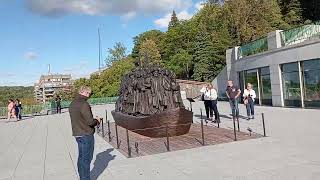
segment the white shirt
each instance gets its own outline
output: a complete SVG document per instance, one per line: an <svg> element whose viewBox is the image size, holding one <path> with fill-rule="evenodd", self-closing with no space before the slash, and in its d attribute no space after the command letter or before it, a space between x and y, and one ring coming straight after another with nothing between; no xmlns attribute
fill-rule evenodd
<svg viewBox="0 0 320 180"><path fill-rule="evenodd" d="M254 101L256 97L256 94L254 90L252 89L248 90L250 89L245 89L243 95L244 98L247 98L250 94L250 96L252 99Z"/></svg>
<svg viewBox="0 0 320 180"><path fill-rule="evenodd" d="M217 98L217 92L214 88L210 90L208 88L204 87L199 91L202 93L204 93L204 100L216 100Z"/></svg>

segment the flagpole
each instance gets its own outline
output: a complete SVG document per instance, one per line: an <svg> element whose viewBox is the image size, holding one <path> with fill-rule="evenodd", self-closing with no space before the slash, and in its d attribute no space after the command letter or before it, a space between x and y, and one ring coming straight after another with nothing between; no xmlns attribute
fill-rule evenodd
<svg viewBox="0 0 320 180"><path fill-rule="evenodd" d="M99 65L98 68L100 72L101 69L101 39L100 34L100 30L98 27L98 34L99 48Z"/></svg>

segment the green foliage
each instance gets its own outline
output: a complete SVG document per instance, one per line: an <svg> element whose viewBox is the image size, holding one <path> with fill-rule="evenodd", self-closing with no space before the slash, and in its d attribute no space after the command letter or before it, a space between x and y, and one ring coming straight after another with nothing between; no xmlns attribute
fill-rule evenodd
<svg viewBox="0 0 320 180"><path fill-rule="evenodd" d="M223 18L228 22L229 30L232 36L236 40L236 44L241 44L249 42L258 39L271 31L278 29L282 29L289 26L282 20L282 15L279 6L275 0L231 0L230 1L226 1L223 7Z"/></svg>
<svg viewBox="0 0 320 180"><path fill-rule="evenodd" d="M190 75L191 74L189 74L192 67L192 63L193 57L185 50L181 49L178 53L171 57L169 61L167 62L166 67L172 71L177 75L177 78L184 79L186 76L188 80Z"/></svg>
<svg viewBox="0 0 320 180"><path fill-rule="evenodd" d="M36 102L34 98L34 87L12 86L3 86L5 87L0 87L0 107L4 107L7 106L9 98L14 100L18 98L24 104L36 104Z"/></svg>
<svg viewBox="0 0 320 180"><path fill-rule="evenodd" d="M85 85L91 87L92 91L92 96L93 98L102 97L112 97L117 96L119 91L120 83L122 76L126 74L131 71L134 67L134 59L130 57L129 57L116 61L114 61L110 67L105 70L99 75L100 74L95 74L90 77L90 79L84 79L84 78L77 80L74 84L74 88L73 92L76 93L77 90L80 86Z"/></svg>
<svg viewBox="0 0 320 180"><path fill-rule="evenodd" d="M108 55L105 61L107 67L108 67L115 61L121 60L122 59L126 57L127 56L126 53L127 48L122 44L124 43L118 42L113 46L115 47L107 49Z"/></svg>
<svg viewBox="0 0 320 180"><path fill-rule="evenodd" d="M302 8L301 4L299 0L278 0L278 3L281 8L281 11L284 17L284 21L288 23L288 24L292 26L296 26L302 23L303 22L302 13Z"/></svg>
<svg viewBox="0 0 320 180"><path fill-rule="evenodd" d="M157 46L153 40L146 39L141 45L140 48L139 55L140 65L143 66L150 64L159 65L163 64L162 63L161 56L160 54Z"/></svg>
<svg viewBox="0 0 320 180"><path fill-rule="evenodd" d="M175 12L174 10L171 17L171 21L169 22L168 29L170 29L176 26L179 22L179 21Z"/></svg>
<svg viewBox="0 0 320 180"><path fill-rule="evenodd" d="M302 6L303 12L302 10L303 19L311 21L316 21L320 20L320 1L318 0L300 0L300 2Z"/></svg>
<svg viewBox="0 0 320 180"><path fill-rule="evenodd" d="M157 45L161 44L162 39L164 35L165 34L158 30L149 30L151 31L147 31L135 37L134 38L134 46L132 50L131 56L134 58L138 58L139 56L140 47L143 42L148 39L154 41Z"/></svg>
<svg viewBox="0 0 320 180"><path fill-rule="evenodd" d="M214 77L214 61L213 52L214 50L213 45L210 38L210 34L206 32L204 28L202 26L196 37L196 40L194 48L194 61L195 65L194 69L194 73L192 77L196 80L201 81L205 81L212 80Z"/></svg>

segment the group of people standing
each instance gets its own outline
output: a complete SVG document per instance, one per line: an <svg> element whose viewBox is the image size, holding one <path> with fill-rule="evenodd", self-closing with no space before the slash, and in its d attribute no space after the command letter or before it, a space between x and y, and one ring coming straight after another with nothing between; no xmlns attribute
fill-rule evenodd
<svg viewBox="0 0 320 180"><path fill-rule="evenodd" d="M217 103L218 95L217 91L211 83L209 83L204 86L203 87L200 91L202 93L201 98L201 100L205 102L204 103L205 107L207 120L211 120L215 123L220 123L220 117L219 112L217 107ZM241 91L239 87L235 85L234 84L232 80L229 80L227 85L226 92L229 102L233 118L237 119L238 121L239 117L239 110L238 103L239 105L241 95ZM254 104L256 96L256 95L255 91L254 91L251 83L248 83L247 86L242 95L243 99L243 102L246 107L247 113L247 120L254 119ZM212 118L214 113L214 121Z"/></svg>
<svg viewBox="0 0 320 180"><path fill-rule="evenodd" d="M12 117L13 118L17 120L21 120L22 118L22 104L20 100L18 99L17 99L14 101L13 99L9 99L8 102L8 114L7 118L9 121Z"/></svg>

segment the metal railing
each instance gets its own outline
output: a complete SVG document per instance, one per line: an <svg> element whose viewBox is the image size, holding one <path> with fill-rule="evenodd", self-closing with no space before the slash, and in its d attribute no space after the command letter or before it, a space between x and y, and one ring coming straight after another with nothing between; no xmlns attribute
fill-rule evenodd
<svg viewBox="0 0 320 180"><path fill-rule="evenodd" d="M50 110L53 114L56 110L56 103L53 101L47 103L34 105L23 105L22 114L25 115L33 115L48 114ZM88 100L89 104L94 105L103 104L114 103L119 98L117 97L105 97L103 98L91 98ZM7 107L0 107L0 117L4 118L7 117L8 110ZM61 101L61 107L64 108L68 108L71 102L72 101Z"/></svg>
<svg viewBox="0 0 320 180"><path fill-rule="evenodd" d="M166 151L171 151L171 147L170 143L171 141L171 137L169 133L169 128L177 128L183 126L189 126L194 123L190 123L175 125L170 125L166 124L158 127L146 128L130 130L126 128L121 127L122 131L125 131L125 137L120 138L119 131L119 126L114 122L114 132L112 135L111 129L111 125L110 121L107 116L107 110L105 119L108 127L104 127L104 122L105 124L103 117L101 120L101 124L97 128L97 133L101 135L104 139L107 135L107 139L110 144L115 143L115 147L119 150L120 148L127 153L127 157L131 158L133 153L132 149L133 145L130 134L139 131L145 131L159 129L165 129L166 135L162 140L164 144ZM244 133L250 135L255 134L255 137L267 137L266 133L265 114L261 112L261 123L256 123L256 126L261 126L262 132L258 132L257 127L254 127L251 125L246 129L240 130L240 123L239 118L234 117L232 118L233 124L233 138L231 137L229 138L235 141L239 140L238 135L240 135L243 137ZM210 128L208 120L203 117L202 113L202 109L200 109L200 122L197 123L200 125L200 131L195 140L203 146L208 145L206 142L206 136L208 136L204 127ZM140 142L134 142L134 147L136 155L138 155L141 148L141 143L143 144L147 142ZM217 128L221 128L219 121L216 125L211 125ZM120 139L125 140L127 144L121 145L122 141ZM159 139L158 137L153 139ZM146 143L152 143L151 141ZM115 137L115 142L113 141ZM228 128L223 128L226 129Z"/></svg>
<svg viewBox="0 0 320 180"><path fill-rule="evenodd" d="M306 25L298 27L284 31L280 32L282 42L282 46L286 46L295 44L300 43L306 40L316 37L320 37L320 21L319 21Z"/></svg>
<svg viewBox="0 0 320 180"><path fill-rule="evenodd" d="M268 44L267 37L264 37L259 39L248 43L241 46L240 45L239 52L239 57L241 58L255 54L263 52L268 50Z"/></svg>

